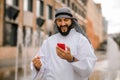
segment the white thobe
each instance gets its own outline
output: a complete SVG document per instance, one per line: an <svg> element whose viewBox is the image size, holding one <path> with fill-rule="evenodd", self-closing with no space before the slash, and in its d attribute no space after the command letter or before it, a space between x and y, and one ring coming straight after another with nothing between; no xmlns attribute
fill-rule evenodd
<svg viewBox="0 0 120 80"><path fill-rule="evenodd" d="M70 33L66 36L63 36L59 33L56 34L46 39L43 43L43 44L40 49L37 55L41 56L42 66L39 71L35 70L34 66L31 67L33 71L33 78L36 80L88 80L88 78L94 67L96 61L96 57L94 53L94 50L92 46L86 38L81 34L77 32L76 31L75 29L71 29ZM67 60L63 59L62 59L57 55L56 50L57 43L64 43L65 45L70 47L71 54L76 58L79 60L76 62L68 62Z"/></svg>

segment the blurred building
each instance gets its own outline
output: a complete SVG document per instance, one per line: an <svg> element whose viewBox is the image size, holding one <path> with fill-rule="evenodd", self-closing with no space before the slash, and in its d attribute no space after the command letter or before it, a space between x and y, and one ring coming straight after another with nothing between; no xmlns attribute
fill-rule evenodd
<svg viewBox="0 0 120 80"><path fill-rule="evenodd" d="M106 38L106 35L108 34L103 34L104 32L103 17L102 18L101 5L100 4L96 4L92 1L94 0L88 0L87 7L87 15L86 19L87 19L86 29L87 35L88 35L90 40L93 45L94 48L97 49L102 45L99 44L103 43Z"/></svg>
<svg viewBox="0 0 120 80"><path fill-rule="evenodd" d="M1 14L0 29L1 27L0 36L0 46L1 46L5 47L1 50L5 51L4 49L9 46L10 48L12 45L13 50L15 50L15 46L17 45L17 39L18 31L17 33L18 27L22 29L22 34L23 36L21 37L24 44L25 42L26 30L29 30L30 34L31 34L29 38L30 38L30 44L28 45L31 45L33 41L32 40L32 36L36 30L38 32L40 36L43 36L43 41L45 37L46 36L50 36L54 31L53 27L54 23L54 14L57 8L59 8L63 6L65 6L69 7L76 18L78 19L79 23L83 28L86 32L90 39L95 49L98 48L98 47L103 40L103 27L102 18L101 9L100 5L97 4L97 5L91 0L74 0L76 1L68 0L49 0L51 1L45 0L1 0Z"/></svg>
<svg viewBox="0 0 120 80"><path fill-rule="evenodd" d="M81 26L85 29L86 23L87 22L86 17L87 12L86 9L87 0L50 0L1 0L1 6L0 10L2 14L0 16L3 18L0 18L0 36L0 53L3 54L7 54L2 56L7 57L5 56L9 54L14 55L15 55L17 46L17 44L23 44L23 47L27 42L28 46L32 46L34 43L40 45L45 38L49 36L53 33L54 33L54 16L56 9L61 7L65 6L69 7L72 12L73 13L75 17L77 17L79 22ZM36 35L38 40L38 44L34 39L34 35ZM26 43L26 39L27 37L27 41ZM13 53L8 53L11 52ZM37 32L37 35L36 34Z"/></svg>
<svg viewBox="0 0 120 80"><path fill-rule="evenodd" d="M94 4L92 0L0 0L0 56L0 60L8 59L9 60L14 59L15 62L15 58L17 52L19 54L19 58L22 54L24 49L26 46L31 47L39 47L42 43L45 38L52 35L54 32L54 17L55 11L59 8L64 6L68 7L77 19L82 28L84 29L93 45L95 49L97 49L103 40L103 32L102 17L100 5L98 5ZM29 52L30 55L35 54L30 51Z"/></svg>

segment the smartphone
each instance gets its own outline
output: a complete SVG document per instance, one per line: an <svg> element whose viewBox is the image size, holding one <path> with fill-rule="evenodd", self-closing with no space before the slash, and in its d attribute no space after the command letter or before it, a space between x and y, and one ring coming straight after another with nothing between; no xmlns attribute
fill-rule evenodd
<svg viewBox="0 0 120 80"><path fill-rule="evenodd" d="M63 43L57 43L57 46L64 50L65 50L65 44Z"/></svg>

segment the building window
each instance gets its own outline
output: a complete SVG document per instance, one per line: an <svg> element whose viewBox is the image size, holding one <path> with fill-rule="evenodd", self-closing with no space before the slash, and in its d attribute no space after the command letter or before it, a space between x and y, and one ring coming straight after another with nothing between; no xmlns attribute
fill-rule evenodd
<svg viewBox="0 0 120 80"><path fill-rule="evenodd" d="M75 8L75 4L73 2L72 4L72 10L76 9Z"/></svg>
<svg viewBox="0 0 120 80"><path fill-rule="evenodd" d="M86 17L85 12L80 10L79 8L78 13L78 14L82 16L84 19Z"/></svg>
<svg viewBox="0 0 120 80"><path fill-rule="evenodd" d="M67 0L67 6L70 7L70 0Z"/></svg>
<svg viewBox="0 0 120 80"><path fill-rule="evenodd" d="M65 0L61 0L63 1L61 2L65 4Z"/></svg>
<svg viewBox="0 0 120 80"><path fill-rule="evenodd" d="M13 1L11 0L6 0L6 4L13 5Z"/></svg>
<svg viewBox="0 0 120 80"><path fill-rule="evenodd" d="M40 0L40 15L43 16L44 14L44 2Z"/></svg>
<svg viewBox="0 0 120 80"><path fill-rule="evenodd" d="M80 8L78 11L79 16L80 15L82 14Z"/></svg>
<svg viewBox="0 0 120 80"><path fill-rule="evenodd" d="M53 17L52 6L48 5L48 19L53 19Z"/></svg>
<svg viewBox="0 0 120 80"><path fill-rule="evenodd" d="M28 3L28 11L29 11L33 12L32 11L33 3L32 5L33 1L34 0L29 0Z"/></svg>
<svg viewBox="0 0 120 80"><path fill-rule="evenodd" d="M17 29L18 25L16 24L14 24L6 23L4 29L4 46L16 46L17 44Z"/></svg>
<svg viewBox="0 0 120 80"><path fill-rule="evenodd" d="M84 12L82 12L82 17L85 18L86 16Z"/></svg>
<svg viewBox="0 0 120 80"><path fill-rule="evenodd" d="M28 4L28 0L24 0L23 5L24 3L24 8L23 6L24 11L29 11L27 10Z"/></svg>
<svg viewBox="0 0 120 80"><path fill-rule="evenodd" d="M77 6L73 3L72 4L72 10L76 12L78 12L78 10Z"/></svg>
<svg viewBox="0 0 120 80"><path fill-rule="evenodd" d="M24 25L23 30L23 39L22 37L23 41L23 45L25 46L25 40L26 30Z"/></svg>
<svg viewBox="0 0 120 80"><path fill-rule="evenodd" d="M32 9L33 5L33 0L24 0L24 10L27 11L28 11L32 12L33 8Z"/></svg>
<svg viewBox="0 0 120 80"><path fill-rule="evenodd" d="M18 6L19 6L19 1L17 0L13 0L13 5Z"/></svg>
<svg viewBox="0 0 120 80"><path fill-rule="evenodd" d="M18 7L19 5L19 0L6 0L6 4L13 5Z"/></svg>
<svg viewBox="0 0 120 80"><path fill-rule="evenodd" d="M37 7L36 13L38 17L40 16L44 16L44 2L40 0L37 0L36 9Z"/></svg>
<svg viewBox="0 0 120 80"><path fill-rule="evenodd" d="M74 10L77 14L77 6L75 6Z"/></svg>
<svg viewBox="0 0 120 80"><path fill-rule="evenodd" d="M84 5L86 5L88 0L81 0Z"/></svg>

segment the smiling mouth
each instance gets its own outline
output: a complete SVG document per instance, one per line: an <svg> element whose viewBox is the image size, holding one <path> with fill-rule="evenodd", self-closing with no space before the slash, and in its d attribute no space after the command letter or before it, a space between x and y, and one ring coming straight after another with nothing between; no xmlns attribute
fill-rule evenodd
<svg viewBox="0 0 120 80"><path fill-rule="evenodd" d="M63 32L67 32L67 28L68 29L66 26L62 26L64 27L61 27L61 31Z"/></svg>

